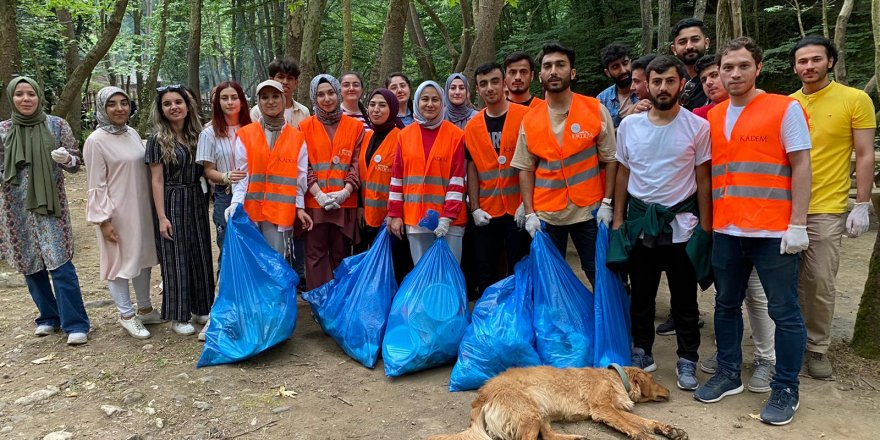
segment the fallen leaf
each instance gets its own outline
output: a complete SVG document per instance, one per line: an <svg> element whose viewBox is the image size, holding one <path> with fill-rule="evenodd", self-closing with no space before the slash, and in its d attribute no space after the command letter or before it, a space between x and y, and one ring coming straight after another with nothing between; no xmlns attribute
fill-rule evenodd
<svg viewBox="0 0 880 440"><path fill-rule="evenodd" d="M72 398L77 397L78 397L79 394L77 392L71 391L66 393L66 397Z"/></svg>
<svg viewBox="0 0 880 440"><path fill-rule="evenodd" d="M51 353L47 356L33 360L30 362L33 364L44 364L56 358L55 352Z"/></svg>
<svg viewBox="0 0 880 440"><path fill-rule="evenodd" d="M749 416L753 419L757 420L761 420L760 417L760 415L756 414L754 414L750 413Z"/></svg>
<svg viewBox="0 0 880 440"><path fill-rule="evenodd" d="M299 394L294 391L285 389L285 386L280 386L278 390L278 395L282 397L288 397L293 398L297 395Z"/></svg>

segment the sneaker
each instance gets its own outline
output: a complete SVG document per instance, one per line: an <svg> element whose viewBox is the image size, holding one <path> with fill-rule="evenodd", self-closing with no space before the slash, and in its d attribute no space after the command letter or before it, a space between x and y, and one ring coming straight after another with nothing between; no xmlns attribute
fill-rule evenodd
<svg viewBox="0 0 880 440"><path fill-rule="evenodd" d="M756 359L754 363L754 371L748 383L747 387L749 391L757 393L762 393L771 391L770 383L775 372L775 365L768 360L760 359Z"/></svg>
<svg viewBox="0 0 880 440"><path fill-rule="evenodd" d="M158 310L153 309L150 313L142 314L138 313L137 316L141 323L145 325L159 324L165 321L161 320L161 316Z"/></svg>
<svg viewBox="0 0 880 440"><path fill-rule="evenodd" d="M718 371L703 385L698 388L694 394L694 398L699 401L706 403L714 403L719 401L725 397L742 393L744 389L741 380L738 376L734 378L730 377L722 371Z"/></svg>
<svg viewBox="0 0 880 440"><path fill-rule="evenodd" d="M656 335L667 336L675 335L676 333L674 321L671 315L664 322L657 326L656 331Z"/></svg>
<svg viewBox="0 0 880 440"><path fill-rule="evenodd" d="M206 333L210 324L210 320L207 321L207 322L202 328L199 333L198 332L197 340L201 342L205 342L206 338Z"/></svg>
<svg viewBox="0 0 880 440"><path fill-rule="evenodd" d="M700 369L704 372L709 374L713 374L717 372L718 365L717 358L717 350L712 356L706 359L701 360L700 365Z"/></svg>
<svg viewBox="0 0 880 440"><path fill-rule="evenodd" d="M134 316L128 319L120 318L118 321L121 326L135 339L148 339L151 335L149 331L145 328L143 324L138 317Z"/></svg>
<svg viewBox="0 0 880 440"><path fill-rule="evenodd" d="M770 398L760 414L760 419L765 423L773 425L785 425L792 421L795 413L799 406L799 395L798 391L794 391L789 388L783 389L774 389L771 394Z"/></svg>
<svg viewBox="0 0 880 440"><path fill-rule="evenodd" d="M87 333L81 332L73 332L68 335L67 344L73 346L86 344L88 340Z"/></svg>
<svg viewBox="0 0 880 440"><path fill-rule="evenodd" d="M199 325L204 325L208 322L209 318L210 315L198 315L192 314L192 322Z"/></svg>
<svg viewBox="0 0 880 440"><path fill-rule="evenodd" d="M190 323L186 322L177 321L173 321L171 325L172 331L180 335L186 336L191 335L195 333L195 329Z"/></svg>
<svg viewBox="0 0 880 440"><path fill-rule="evenodd" d="M35 335L40 337L47 336L58 331L59 327L48 325L38 325L34 332Z"/></svg>
<svg viewBox="0 0 880 440"><path fill-rule="evenodd" d="M696 390L698 388L699 384L696 374L696 362L691 361L683 358L679 358L676 367L677 385L679 389L690 391Z"/></svg>
<svg viewBox="0 0 880 440"><path fill-rule="evenodd" d="M632 350L631 357L632 365L636 367L640 368L646 372L651 372L656 371L657 367L656 363L654 361L652 356L645 354L644 349L635 346Z"/></svg>
<svg viewBox="0 0 880 440"><path fill-rule="evenodd" d="M816 379L826 379L832 376L832 366L830 361L825 354L816 352L808 351L806 356L807 360L807 368L809 375Z"/></svg>

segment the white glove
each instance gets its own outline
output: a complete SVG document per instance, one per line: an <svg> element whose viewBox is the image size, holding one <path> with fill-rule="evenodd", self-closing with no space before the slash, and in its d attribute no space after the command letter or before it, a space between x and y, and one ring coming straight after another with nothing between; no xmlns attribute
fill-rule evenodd
<svg viewBox="0 0 880 440"><path fill-rule="evenodd" d="M434 229L434 233L437 238L442 238L448 233L452 219L447 217L441 217L438 222L438 226Z"/></svg>
<svg viewBox="0 0 880 440"><path fill-rule="evenodd" d="M326 210L336 209L340 208L338 204L330 195L326 194L322 191L319 190L315 197L316 200L319 205Z"/></svg>
<svg viewBox="0 0 880 440"><path fill-rule="evenodd" d="M59 148L51 151L51 156L54 161L62 165L67 164L70 159L70 153L63 147L59 147Z"/></svg>
<svg viewBox="0 0 880 440"><path fill-rule="evenodd" d="M326 194L334 200L336 204L340 206L344 202L350 197L351 193L346 187L341 190L337 191Z"/></svg>
<svg viewBox="0 0 880 440"><path fill-rule="evenodd" d="M611 199L605 198L601 201L601 205L596 215L596 220L603 223L607 226L611 224L613 217L613 209L611 205Z"/></svg>
<svg viewBox="0 0 880 440"><path fill-rule="evenodd" d="M534 212L525 216L525 227L526 231L530 234L533 238L535 234L541 228L540 224L540 220Z"/></svg>
<svg viewBox="0 0 880 440"><path fill-rule="evenodd" d="M517 209L514 217L518 228L521 229L524 227L525 223L525 215L524 204L521 203Z"/></svg>
<svg viewBox="0 0 880 440"><path fill-rule="evenodd" d="M227 222L228 222L240 204L236 202L233 202L224 211L224 217Z"/></svg>
<svg viewBox="0 0 880 440"><path fill-rule="evenodd" d="M807 249L809 245L809 240L806 228L806 226L796 225L788 225L788 228L781 239L780 254L796 254Z"/></svg>
<svg viewBox="0 0 880 440"><path fill-rule="evenodd" d="M485 211L481 209L475 209L472 213L475 225L478 226L484 226L488 225L493 217Z"/></svg>
<svg viewBox="0 0 880 440"><path fill-rule="evenodd" d="M869 228L869 215L871 202L857 202L848 216L846 220L846 231L849 237L855 238L867 231Z"/></svg>

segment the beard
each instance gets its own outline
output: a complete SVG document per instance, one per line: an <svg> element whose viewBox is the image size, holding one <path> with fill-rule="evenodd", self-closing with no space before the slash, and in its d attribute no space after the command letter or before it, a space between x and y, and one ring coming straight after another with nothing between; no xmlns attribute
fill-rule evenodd
<svg viewBox="0 0 880 440"><path fill-rule="evenodd" d="M614 77L614 82L617 88L621 89L626 88L631 86L632 82L632 78L631 74L627 74L624 76Z"/></svg>
<svg viewBox="0 0 880 440"><path fill-rule="evenodd" d="M570 88L571 82L570 77L559 77L559 85L550 85L548 80L548 83L542 83L545 90L552 93L558 93Z"/></svg>
<svg viewBox="0 0 880 440"><path fill-rule="evenodd" d="M692 49L694 50L686 51L685 53L678 57L684 64L689 65L694 65L701 57L705 55L706 50Z"/></svg>
<svg viewBox="0 0 880 440"><path fill-rule="evenodd" d="M651 94L650 96L650 100L655 108L658 110L664 111L672 109L679 101L681 91L678 91L674 94L667 94L658 96ZM664 98L668 100L661 101L661 98Z"/></svg>

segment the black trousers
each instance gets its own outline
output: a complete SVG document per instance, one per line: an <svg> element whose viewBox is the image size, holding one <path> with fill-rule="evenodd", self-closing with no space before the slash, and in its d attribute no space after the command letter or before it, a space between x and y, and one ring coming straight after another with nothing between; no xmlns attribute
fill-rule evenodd
<svg viewBox="0 0 880 440"><path fill-rule="evenodd" d="M568 237L570 236L579 256L581 267L591 284L591 288L595 286L595 256L596 238L598 230L597 224L595 218L587 221L568 225L554 225L546 224L544 230L549 236L554 243L564 259L567 251Z"/></svg>
<svg viewBox="0 0 880 440"><path fill-rule="evenodd" d="M405 234L402 240L392 235L391 252L392 250L392 260L394 267L396 279L399 285L405 276L414 268L408 242ZM354 246L354 254L362 253L369 249L374 241L380 229L365 225L360 230L360 242Z"/></svg>
<svg viewBox="0 0 880 440"><path fill-rule="evenodd" d="M699 315L697 300L697 281L693 267L686 253L686 242L667 245L658 245L652 248L646 248L640 240L631 253L628 268L631 284L631 315L633 346L644 349L646 354L651 354L655 336L655 302L662 272L666 272L670 293L671 315L674 320L678 347L677 351L678 357L697 362L700 342L700 335L698 323Z"/></svg>
<svg viewBox="0 0 880 440"><path fill-rule="evenodd" d="M518 228L513 216L509 215L493 218L487 226L474 226L474 253L476 260L476 282L480 295L487 288L502 278L514 273L514 265L528 253L531 239L527 232ZM502 248L506 250L506 270L502 270L501 263Z"/></svg>

